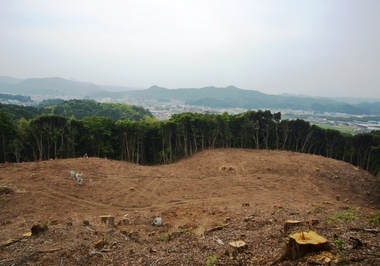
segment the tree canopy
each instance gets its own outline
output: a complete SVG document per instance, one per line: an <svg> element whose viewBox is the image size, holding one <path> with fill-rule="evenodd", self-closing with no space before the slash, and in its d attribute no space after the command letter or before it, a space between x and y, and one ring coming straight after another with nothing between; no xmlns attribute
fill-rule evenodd
<svg viewBox="0 0 380 266"><path fill-rule="evenodd" d="M175 114L167 121L157 121L140 107L131 107L119 104L101 104L91 101L74 101L44 109L44 113L29 119L21 118L16 128L7 112L0 112L1 137L3 135L1 159L9 161L29 161L44 160L52 158L70 158L84 155L110 158L128 161L141 164L162 164L171 163L206 149L221 148L275 149L314 154L336 159L343 160L375 174L380 171L380 132L376 131L370 133L354 135L345 135L336 130L328 129L323 129L301 119L289 120L281 120L281 112L273 113L268 110L248 111L244 113L231 115L227 113L219 114L207 114L189 113ZM115 117L124 117L116 121ZM128 114L128 118L121 116Z"/></svg>

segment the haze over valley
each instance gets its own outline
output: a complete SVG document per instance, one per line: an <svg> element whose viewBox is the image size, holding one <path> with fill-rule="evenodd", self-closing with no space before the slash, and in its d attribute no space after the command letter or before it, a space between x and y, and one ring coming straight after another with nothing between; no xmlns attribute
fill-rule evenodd
<svg viewBox="0 0 380 266"><path fill-rule="evenodd" d="M31 78L23 80L4 76L0 76L0 94L4 94L0 98L2 103L29 105L39 105L43 100L54 99L68 100L73 99L90 99L100 102L110 102L125 103L143 107L149 110L159 120L167 120L174 114L187 112L206 113L221 113L226 112L231 114L242 113L248 110L269 110L281 112L284 119L300 118L316 124L329 126L350 132L366 132L379 129L380 113L380 99L353 98L337 97L332 98L285 94L275 95L266 94L255 90L246 90L231 86L220 88L214 87L169 89L157 86L152 86L148 89L114 86L104 86L91 83L68 80L56 77L52 78ZM17 94L27 96L23 99L8 96Z"/></svg>

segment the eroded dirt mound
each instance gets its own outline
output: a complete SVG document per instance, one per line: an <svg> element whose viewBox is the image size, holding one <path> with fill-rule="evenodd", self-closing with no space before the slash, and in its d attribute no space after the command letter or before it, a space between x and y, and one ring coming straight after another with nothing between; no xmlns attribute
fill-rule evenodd
<svg viewBox="0 0 380 266"><path fill-rule="evenodd" d="M314 219L319 221L317 229L334 244L338 237L348 246L351 238L358 239L365 244L354 257L362 259L358 263L380 261L369 255L357 255L369 253L378 255L380 247L372 241L377 228L370 224L367 216L377 212L378 189L375 177L347 163L318 156L290 152L230 149L204 151L172 165L146 166L98 158L81 158L6 165L0 165L0 188L11 193L0 193L0 244L0 265L214 265L267 265L282 253L285 236L283 230L285 220L292 219L303 221ZM243 239L249 247L236 258L227 253L229 241ZM37 224L48 229L35 236L21 236ZM114 217L116 227L110 227L100 222L102 214ZM70 175L71 171L83 174L83 182L80 186ZM152 226L153 219L159 216L163 218L163 226L158 227ZM352 214L354 219L334 219L340 214ZM344 249L331 254L342 258ZM357 228L376 229L370 233Z"/></svg>

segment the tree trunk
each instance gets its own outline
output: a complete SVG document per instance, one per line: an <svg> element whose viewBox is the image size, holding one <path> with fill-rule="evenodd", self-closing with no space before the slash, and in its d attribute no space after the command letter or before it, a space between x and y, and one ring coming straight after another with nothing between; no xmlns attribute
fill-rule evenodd
<svg viewBox="0 0 380 266"><path fill-rule="evenodd" d="M3 132L2 136L3 152L4 159L4 163L6 163L6 150L5 146L6 148L5 141L5 135Z"/></svg>
<svg viewBox="0 0 380 266"><path fill-rule="evenodd" d="M283 255L272 263L271 265L275 265L287 259L294 260L302 257L308 253L312 252L325 251L330 251L331 247L326 239L320 236L314 231L310 231L308 232L303 232L290 235L289 240L286 246L286 249Z"/></svg>

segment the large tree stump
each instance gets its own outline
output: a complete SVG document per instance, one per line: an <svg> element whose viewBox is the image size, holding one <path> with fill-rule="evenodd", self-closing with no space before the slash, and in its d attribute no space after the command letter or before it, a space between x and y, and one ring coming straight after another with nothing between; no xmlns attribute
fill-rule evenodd
<svg viewBox="0 0 380 266"><path fill-rule="evenodd" d="M271 265L275 265L287 259L295 260L311 252L330 251L331 247L326 239L319 235L313 231L303 232L297 233L290 235L289 240L286 246L286 249L283 255L272 263Z"/></svg>
<svg viewBox="0 0 380 266"><path fill-rule="evenodd" d="M313 231L308 231L310 232L305 232L297 233L290 235L289 241L286 248L290 251L290 256L289 258L294 260L303 256L310 252L327 251L332 250L327 240Z"/></svg>
<svg viewBox="0 0 380 266"><path fill-rule="evenodd" d="M104 216L100 216L101 220L101 223L103 223L111 227L114 227L114 219L115 217L110 215L106 215Z"/></svg>

